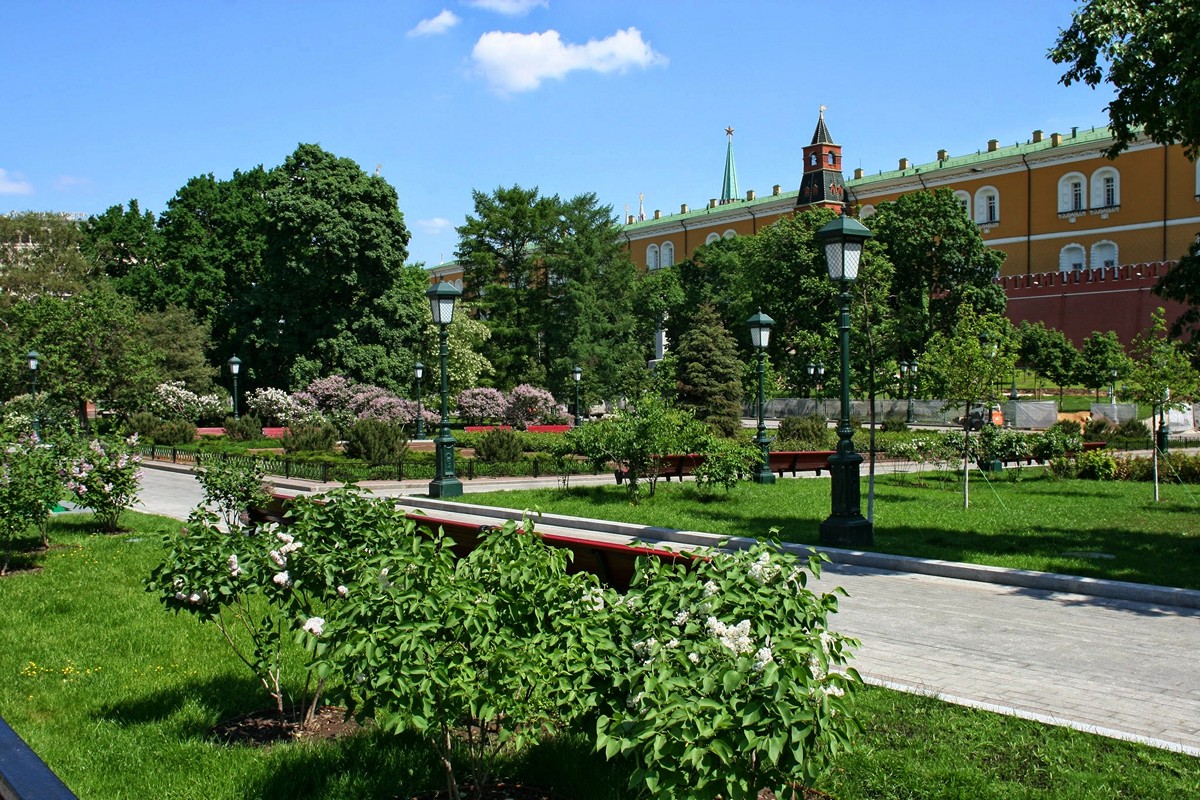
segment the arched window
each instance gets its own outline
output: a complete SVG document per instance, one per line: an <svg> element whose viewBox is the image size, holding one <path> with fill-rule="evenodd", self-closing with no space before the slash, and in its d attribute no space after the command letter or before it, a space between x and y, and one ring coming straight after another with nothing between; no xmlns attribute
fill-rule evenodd
<svg viewBox="0 0 1200 800"><path fill-rule="evenodd" d="M964 190L958 190L954 192L954 196L958 201L968 219L971 219L971 197L970 193Z"/></svg>
<svg viewBox="0 0 1200 800"><path fill-rule="evenodd" d="M1061 177L1058 184L1058 213L1083 212L1086 208L1085 201L1087 186L1087 178L1079 172L1072 172Z"/></svg>
<svg viewBox="0 0 1200 800"><path fill-rule="evenodd" d="M1095 171L1092 176L1091 197L1091 208L1095 209L1106 208L1112 208L1120 205L1120 191L1119 172L1111 166L1106 166Z"/></svg>
<svg viewBox="0 0 1200 800"><path fill-rule="evenodd" d="M1086 262L1086 253L1084 249L1081 245L1072 243L1066 246L1060 251L1060 263L1059 268L1061 272L1069 272L1082 270Z"/></svg>
<svg viewBox="0 0 1200 800"><path fill-rule="evenodd" d="M736 238L737 234L735 230L729 229L724 232L723 237L725 239L731 239Z"/></svg>
<svg viewBox="0 0 1200 800"><path fill-rule="evenodd" d="M1091 259L1090 263L1092 269L1111 268L1117 266L1118 251L1117 246L1113 241L1105 240L1093 244L1091 250Z"/></svg>
<svg viewBox="0 0 1200 800"><path fill-rule="evenodd" d="M998 223L1000 214L999 193L993 186L985 186L976 191L974 198L975 208L975 220L977 224L985 225Z"/></svg>
<svg viewBox="0 0 1200 800"><path fill-rule="evenodd" d="M818 158L816 153L810 154L810 166L816 166L818 162Z"/></svg>
<svg viewBox="0 0 1200 800"><path fill-rule="evenodd" d="M865 219L871 217L877 212L875 206L869 204L861 207L859 211L859 219Z"/></svg>
<svg viewBox="0 0 1200 800"><path fill-rule="evenodd" d="M708 234L705 240L705 244L710 244L716 241L720 241L721 235L714 232Z"/></svg>
<svg viewBox="0 0 1200 800"><path fill-rule="evenodd" d="M832 152L828 152L828 164L831 166L836 166L836 153Z"/></svg>
<svg viewBox="0 0 1200 800"><path fill-rule="evenodd" d="M453 285L461 292L463 288L463 280L461 278L453 280Z"/></svg>
<svg viewBox="0 0 1200 800"><path fill-rule="evenodd" d="M647 247L646 256L646 264L648 270L655 270L660 267L659 252L658 245L652 244Z"/></svg>
<svg viewBox="0 0 1200 800"><path fill-rule="evenodd" d="M664 242L661 247L661 263L663 267L667 267L672 266L675 262L673 242Z"/></svg>

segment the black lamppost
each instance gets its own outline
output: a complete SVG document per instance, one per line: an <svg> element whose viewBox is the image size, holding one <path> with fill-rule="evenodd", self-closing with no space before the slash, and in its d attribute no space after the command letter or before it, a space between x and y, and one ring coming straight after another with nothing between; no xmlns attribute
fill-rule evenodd
<svg viewBox="0 0 1200 800"><path fill-rule="evenodd" d="M873 524L861 515L859 467L863 459L854 449L852 441L853 430L850 423L850 347L849 343L850 321L850 285L856 280L865 241L873 235L870 230L854 219L844 215L824 226L814 236L824 248L829 276L840 287L840 316L839 320L841 403L837 451L829 459L831 478L831 515L820 525L819 544L840 547L870 546L873 542Z"/></svg>
<svg viewBox="0 0 1200 800"><path fill-rule="evenodd" d="M764 414L764 395L765 351L768 345L771 328L775 321L760 310L747 319L750 330L752 345L757 352L758 360L758 427L755 441L761 452L761 461L758 469L753 477L754 481L763 484L774 484L775 476L770 468L769 453L771 438L767 436Z"/></svg>
<svg viewBox="0 0 1200 800"><path fill-rule="evenodd" d="M37 405L37 372L40 361L40 354L36 351L32 350L27 354L27 358L30 371L31 387L31 393L33 409L33 416L32 425L34 433L40 437L40 430L39 417Z"/></svg>
<svg viewBox="0 0 1200 800"><path fill-rule="evenodd" d="M583 371L579 366L575 366L572 370L572 376L574 383L574 407L575 411L574 416L574 425L577 429L581 424L580 405L580 398L579 394L582 375Z"/></svg>
<svg viewBox="0 0 1200 800"><path fill-rule="evenodd" d="M423 414L421 396L422 381L424 369L424 365L420 362L416 362L414 366L414 372L416 383L416 400L417 404L416 417L416 429L415 438L422 441L425 437Z"/></svg>
<svg viewBox="0 0 1200 800"><path fill-rule="evenodd" d="M819 396L823 386L823 378L826 367L822 364L816 364L810 361L806 367L810 382L810 392L812 387L815 387Z"/></svg>
<svg viewBox="0 0 1200 800"><path fill-rule="evenodd" d="M910 425L913 421L913 389L916 379L918 368L918 361L914 358L911 362L901 361L900 366L905 383L905 389L907 393L907 404L906 423Z"/></svg>
<svg viewBox="0 0 1200 800"><path fill-rule="evenodd" d="M430 301L433 323L439 326L441 391L441 427L439 436L435 438L436 462L435 478L429 485L430 497L457 497L463 494L462 484L455 474L454 457L455 440L451 434L449 426L448 395L449 390L447 369L448 349L448 327L452 322L456 300L463 292L444 280L427 289L426 296Z"/></svg>
<svg viewBox="0 0 1200 800"><path fill-rule="evenodd" d="M1166 407L1169 402L1170 392L1168 387L1164 393L1163 399L1158 408L1159 415L1158 428L1156 439L1156 446L1160 453L1166 455L1169 451L1169 429L1167 425Z"/></svg>
<svg viewBox="0 0 1200 800"><path fill-rule="evenodd" d="M233 391L232 399L233 409L233 417L236 421L239 417L238 383L241 361L235 354L227 362L232 377Z"/></svg>

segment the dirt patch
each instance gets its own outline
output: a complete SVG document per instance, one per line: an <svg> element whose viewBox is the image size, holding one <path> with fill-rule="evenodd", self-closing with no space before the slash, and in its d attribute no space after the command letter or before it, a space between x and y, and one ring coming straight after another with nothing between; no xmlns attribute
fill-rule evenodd
<svg viewBox="0 0 1200 800"><path fill-rule="evenodd" d="M212 734L217 740L225 744L264 747L278 743L302 739L329 740L353 735L364 727L351 718L346 720L344 707L323 706L316 713L315 717L305 728L301 728L303 708L289 709L281 719L276 709L263 709L220 723L212 729Z"/></svg>

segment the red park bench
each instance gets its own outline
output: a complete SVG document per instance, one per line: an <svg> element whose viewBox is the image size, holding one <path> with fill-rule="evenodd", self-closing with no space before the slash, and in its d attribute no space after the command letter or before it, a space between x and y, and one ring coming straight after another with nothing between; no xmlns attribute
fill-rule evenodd
<svg viewBox="0 0 1200 800"><path fill-rule="evenodd" d="M200 438L206 436L215 436L217 437L225 435L225 429L222 427L197 427L196 432L196 438Z"/></svg>
<svg viewBox="0 0 1200 800"><path fill-rule="evenodd" d="M798 472L813 471L818 475L824 470L829 468L828 459L836 451L773 451L769 453L770 470L782 477L786 471L794 477ZM659 467L658 476L670 482L673 477L682 480L685 476L694 475L697 469L704 461L703 454L694 454L660 456L658 460ZM617 469L615 475L618 485L628 478L628 470Z"/></svg>
<svg viewBox="0 0 1200 800"><path fill-rule="evenodd" d="M261 432L265 438L277 439L281 439L289 433L289 429L286 427L264 427Z"/></svg>
<svg viewBox="0 0 1200 800"><path fill-rule="evenodd" d="M504 425L469 425L464 427L464 431L470 433L484 433L496 430L512 430L512 426Z"/></svg>
<svg viewBox="0 0 1200 800"><path fill-rule="evenodd" d="M597 575L603 583L623 592L629 588L637 558L647 556L669 562L690 561L689 555L644 545L631 545L591 540L581 536L548 533L542 535L543 541L552 546L569 549L573 555L568 567L568 573L587 572ZM456 557L462 558L477 546L480 534L498 526L433 517L407 511L406 517L431 530L442 529L454 542L453 551ZM248 511L252 522L288 525L287 506L290 497L275 494L266 507L251 507ZM517 533L524 533L519 527Z"/></svg>
<svg viewBox="0 0 1200 800"><path fill-rule="evenodd" d="M531 425L526 428L527 431L533 433L564 433L571 430L571 426L563 424L561 425Z"/></svg>

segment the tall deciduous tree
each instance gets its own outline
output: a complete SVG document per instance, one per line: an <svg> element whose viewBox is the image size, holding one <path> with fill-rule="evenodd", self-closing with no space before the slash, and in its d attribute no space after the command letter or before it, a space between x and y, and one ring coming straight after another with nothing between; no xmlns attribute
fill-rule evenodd
<svg viewBox="0 0 1200 800"><path fill-rule="evenodd" d="M1074 380L1082 385L1095 391L1098 400L1100 391L1126 376L1130 363L1115 332L1111 331L1094 331L1083 343L1076 365ZM1116 370L1115 377L1112 370Z"/></svg>
<svg viewBox="0 0 1200 800"><path fill-rule="evenodd" d="M960 305L967 305L979 313L1003 313L1005 305L1004 291L994 284L1005 255L985 245L974 222L968 218L959 202L948 189L907 193L895 201L882 203L865 223L887 249L888 257L894 266L894 311L900 330L899 354L906 359L918 355L935 332L948 333L955 325Z"/></svg>
<svg viewBox="0 0 1200 800"><path fill-rule="evenodd" d="M121 205L110 206L102 215L89 217L82 227L83 235L81 250L101 272L117 281L117 287L123 293L136 296L138 288L137 283L161 268L162 237L154 215L151 211L141 212L137 199L131 199L127 208Z"/></svg>
<svg viewBox="0 0 1200 800"><path fill-rule="evenodd" d="M94 283L99 274L80 252L83 235L77 222L68 216L54 213L27 212L0 216L0 309L24 300L47 296L63 296L81 291Z"/></svg>
<svg viewBox="0 0 1200 800"><path fill-rule="evenodd" d="M1127 148L1141 129L1157 144L1183 143L1188 156L1194 160L1200 147L1200 119L1195 111L1200 105L1200 52L1195 43L1200 40L1200 7L1192 0L1087 0L1072 14L1072 24L1060 33L1048 55L1054 63L1069 65L1059 81L1067 86L1080 81L1094 88L1106 81L1116 89L1116 98L1107 106L1115 140L1108 153L1112 158Z"/></svg>
<svg viewBox="0 0 1200 800"><path fill-rule="evenodd" d="M1173 300L1184 304L1186 308L1171 324L1170 336L1185 340L1187 348L1192 352L1193 363L1200 365L1200 238L1190 246L1187 254L1177 262L1175 266L1160 278L1154 289L1154 293L1166 300Z"/></svg>
<svg viewBox="0 0 1200 800"><path fill-rule="evenodd" d="M1065 385L1073 380L1078 369L1079 352L1060 330L1045 327L1043 322L1030 323L1024 320L1018 330L1020 360L1028 368L1033 370L1039 376L1048 380L1058 386L1060 404L1064 393Z"/></svg>

